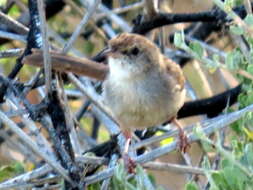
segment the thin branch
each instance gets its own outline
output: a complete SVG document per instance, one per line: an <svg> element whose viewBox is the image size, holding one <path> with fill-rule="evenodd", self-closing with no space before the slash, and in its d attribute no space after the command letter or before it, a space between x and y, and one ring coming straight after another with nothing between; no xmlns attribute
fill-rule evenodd
<svg viewBox="0 0 253 190"><path fill-rule="evenodd" d="M0 120L8 126L13 132L14 133L28 145L35 153L41 157L52 167L61 175L72 184L74 185L74 182L70 179L66 170L60 165L49 157L47 157L49 156L40 150L40 149L24 131L23 131L11 120L1 111L0 112Z"/></svg>
<svg viewBox="0 0 253 190"><path fill-rule="evenodd" d="M241 118L244 114L250 111L253 111L253 105L249 105L251 106L246 107L243 109L235 112L220 116L216 117L214 121L213 118L208 126L203 129L204 133L208 135L216 131L226 127L230 124ZM136 163L145 163L149 161L151 161L176 149L178 143L178 139L175 140L175 141L168 145L163 146L155 149L145 154L139 156L134 159ZM114 168L111 168L104 171L98 173L92 176L86 177L85 181L87 185L103 180L113 175L114 171ZM192 133L188 138L189 142L190 143L191 143L200 139Z"/></svg>
<svg viewBox="0 0 253 190"><path fill-rule="evenodd" d="M247 12L247 14L252 14L252 6L250 0L244 0L245 7Z"/></svg>
<svg viewBox="0 0 253 190"><path fill-rule="evenodd" d="M21 56L24 50L25 49L18 48L16 49L11 49L0 51L0 60L1 58L16 57Z"/></svg>
<svg viewBox="0 0 253 190"><path fill-rule="evenodd" d="M47 174L48 173L52 171L52 168L48 165L46 163L46 165L39 167L41 168L34 169L34 170L18 176L1 183L0 185L0 189L3 190L8 190L15 187L19 187L23 184L25 184L32 180L40 177Z"/></svg>
<svg viewBox="0 0 253 190"><path fill-rule="evenodd" d="M99 11L100 10L106 14L109 19L110 19L118 25L122 30L126 32L130 32L132 28L133 27L129 26L129 24L120 17L107 8L106 6L102 5L99 7Z"/></svg>
<svg viewBox="0 0 253 190"><path fill-rule="evenodd" d="M159 13L155 16L149 20L143 22L139 24L134 26L132 32L142 34L144 34L148 32L153 29L167 25L175 24L178 23L199 22L214 22L218 26L222 25L224 23L232 21L230 20L232 19L228 18L226 13L221 10L216 9L212 9L214 10L196 13L182 14ZM243 18L247 15L246 14L244 6L239 6L233 9L233 11L241 17ZM239 17L236 17L238 23L239 21L240 25L245 26L241 21Z"/></svg>
<svg viewBox="0 0 253 190"><path fill-rule="evenodd" d="M142 8L144 4L144 1L139 1L141 2L133 3L133 4L118 8L115 8L111 11L116 14L120 14L130 11L137 9ZM105 13L99 13L95 15L95 20L99 20L107 16L107 14Z"/></svg>
<svg viewBox="0 0 253 190"><path fill-rule="evenodd" d="M12 18L9 16L0 11L0 23L5 25L10 29L14 31L18 34L25 35L28 33L29 29L25 26Z"/></svg>
<svg viewBox="0 0 253 190"><path fill-rule="evenodd" d="M64 47L62 51L63 53L67 53L72 46L75 41L80 34L83 29L88 22L91 17L96 10L97 6L100 4L101 0L95 0L92 5L89 9L87 13L83 18L72 35L68 42Z"/></svg>
<svg viewBox="0 0 253 190"><path fill-rule="evenodd" d="M147 162L142 165L144 168L152 170L165 171L175 172L182 173L189 173L194 174L205 175L205 171L206 172L204 169L195 167L191 167L183 165L167 163L157 162ZM215 172L213 171L208 171L211 172Z"/></svg>
<svg viewBox="0 0 253 190"><path fill-rule="evenodd" d="M6 130L6 132L3 128L3 130L0 130L0 135L4 140L7 146L14 150L15 150L26 157L27 159L28 160L34 163L38 162L37 161L37 158L35 154L29 149L27 149L27 146L20 142L20 139L16 138L11 138L12 133L9 132L11 131Z"/></svg>
<svg viewBox="0 0 253 190"><path fill-rule="evenodd" d="M59 95L62 99L62 101L64 113L66 120L66 124L69 131L69 135L70 139L73 149L75 155L81 155L82 151L83 151L84 147L81 148L81 145L78 138L76 128L75 130L74 121L74 117L68 105L68 100L66 94L64 90L64 85L62 80L61 79L57 81L59 81L59 85L61 90L57 91L61 94Z"/></svg>
<svg viewBox="0 0 253 190"><path fill-rule="evenodd" d="M46 94L51 93L52 89L51 85L52 77L52 72L51 57L49 53L49 45L47 31L47 26L45 18L44 5L44 1L42 0L38 0L38 3L37 3L40 20L40 27L42 38L43 57L44 65L45 78L46 90Z"/></svg>
<svg viewBox="0 0 253 190"><path fill-rule="evenodd" d="M103 157L89 156L83 155L85 156L76 156L76 158L75 158L77 162L82 162L80 163L85 164L100 165L106 164L108 163L108 159Z"/></svg>
<svg viewBox="0 0 253 190"><path fill-rule="evenodd" d="M38 128L33 121L29 118L28 119L28 114L24 115L21 116L22 121L25 125L30 131L31 134L35 137L37 146L40 147L41 150L49 156L52 160L56 160L55 154L53 152L49 143L46 139L40 132ZM10 101L10 105L14 110L18 108L19 109L21 109L21 107L18 101L18 100L13 98L13 103L12 100L8 100ZM15 107L14 105L15 103Z"/></svg>
<svg viewBox="0 0 253 190"><path fill-rule="evenodd" d="M88 23L93 29L94 27L95 32L102 37L103 40L107 41L107 38L103 31L104 30L102 30L97 26L96 22L95 22L93 17L90 17L89 21L88 19ZM67 4L71 6L71 8L75 11L81 16L83 17L83 12L84 12L82 8L77 5L74 1L70 0L64 0ZM85 9L88 10L90 9Z"/></svg>
<svg viewBox="0 0 253 190"><path fill-rule="evenodd" d="M145 21L150 19L156 15L158 11L158 0L145 0L144 9L144 15L145 19L144 19Z"/></svg>
<svg viewBox="0 0 253 190"><path fill-rule="evenodd" d="M88 86L81 83L72 73L68 73L68 77L74 85L76 85L79 90L92 101L93 104L95 105L105 113L110 119L116 123L117 123L114 118L113 118L109 108L108 108L102 103L101 99L102 98L97 95L96 97L94 92L93 94L93 89L89 88L88 87Z"/></svg>
<svg viewBox="0 0 253 190"><path fill-rule="evenodd" d="M115 166L117 163L119 156L117 154L113 154L109 163L108 167L111 168L115 167ZM110 178L109 178L105 180L104 180L101 186L101 190L108 190L109 188L110 182Z"/></svg>
<svg viewBox="0 0 253 190"><path fill-rule="evenodd" d="M0 38L12 40L16 40L24 43L28 42L26 41L26 37L25 35L21 35L8 32L2 31L0 31Z"/></svg>

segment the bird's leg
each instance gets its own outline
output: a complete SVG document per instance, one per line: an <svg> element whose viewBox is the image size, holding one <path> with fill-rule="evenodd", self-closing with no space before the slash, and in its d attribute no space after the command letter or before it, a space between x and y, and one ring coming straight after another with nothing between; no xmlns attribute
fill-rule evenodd
<svg viewBox="0 0 253 190"><path fill-rule="evenodd" d="M134 173L134 170L136 166L135 162L132 160L128 153L131 140L132 134L131 136L131 131L129 130L125 130L122 132L125 138L126 138L126 142L124 148L124 150L122 156L123 160L125 165L128 170L129 173Z"/></svg>
<svg viewBox="0 0 253 190"><path fill-rule="evenodd" d="M181 125L176 118L174 118L170 121L178 128L179 132L179 147L181 152L185 153L190 146L189 142L188 141L187 137Z"/></svg>

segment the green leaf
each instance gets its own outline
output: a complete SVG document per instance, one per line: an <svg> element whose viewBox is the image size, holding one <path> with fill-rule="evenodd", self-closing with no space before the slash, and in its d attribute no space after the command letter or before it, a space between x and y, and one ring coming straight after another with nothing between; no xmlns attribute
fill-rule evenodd
<svg viewBox="0 0 253 190"><path fill-rule="evenodd" d="M253 15L252 14L248 14L244 20L246 23L247 24L251 26L253 25Z"/></svg>
<svg viewBox="0 0 253 190"><path fill-rule="evenodd" d="M248 143L245 147L244 151L244 155L243 159L245 160L245 164L249 166L248 167L252 170L253 170L253 145L251 142L249 145Z"/></svg>
<svg viewBox="0 0 253 190"><path fill-rule="evenodd" d="M247 66L247 72L248 72L253 75L253 64L252 66L251 64Z"/></svg>
<svg viewBox="0 0 253 190"><path fill-rule="evenodd" d="M135 178L137 183L137 187L142 190L152 190L152 189L154 190L154 187L151 182L149 178L148 179L148 175L144 172L143 168L139 165L137 165L136 169L136 173Z"/></svg>
<svg viewBox="0 0 253 190"><path fill-rule="evenodd" d="M235 70L239 68L240 64L242 61L243 60L243 56L240 51L236 50L233 51L228 53L225 60L225 63L228 69L233 70Z"/></svg>
<svg viewBox="0 0 253 190"><path fill-rule="evenodd" d="M244 30L240 27L236 26L230 26L230 30L233 34L238 35L243 35L244 34Z"/></svg>
<svg viewBox="0 0 253 190"><path fill-rule="evenodd" d="M174 44L176 47L180 47L184 45L185 44L184 39L183 33L178 33L178 32L174 34Z"/></svg>
<svg viewBox="0 0 253 190"><path fill-rule="evenodd" d="M100 183L96 183L89 185L87 189L90 190L100 190L101 188L101 187Z"/></svg>
<svg viewBox="0 0 253 190"><path fill-rule="evenodd" d="M223 172L216 172L212 174L212 178L215 183L219 189L224 189L229 190L229 187L222 173Z"/></svg>
<svg viewBox="0 0 253 190"><path fill-rule="evenodd" d="M204 52L204 50L202 46L197 42L191 42L190 45L189 45L192 50L201 58L203 56Z"/></svg>
<svg viewBox="0 0 253 190"><path fill-rule="evenodd" d="M204 156L203 160L202 165L203 168L209 170L211 169L211 165L209 160L207 156Z"/></svg>
<svg viewBox="0 0 253 190"><path fill-rule="evenodd" d="M195 182L189 182L191 183L187 183L185 187L185 190L199 190L199 188Z"/></svg>
<svg viewBox="0 0 253 190"><path fill-rule="evenodd" d="M15 176L19 174L24 173L24 168L22 164L18 162L15 163L10 165L4 166L3 165L0 169L0 182L1 182Z"/></svg>
<svg viewBox="0 0 253 190"><path fill-rule="evenodd" d="M234 166L235 167L231 166L230 167L226 167L223 171L224 177L226 180L226 181L231 189L245 190L244 185L247 180L247 175L246 177L242 171L238 168Z"/></svg>

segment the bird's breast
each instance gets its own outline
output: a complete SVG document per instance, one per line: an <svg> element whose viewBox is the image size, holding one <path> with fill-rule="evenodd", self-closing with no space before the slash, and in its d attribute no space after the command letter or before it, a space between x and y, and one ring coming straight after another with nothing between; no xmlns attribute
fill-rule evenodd
<svg viewBox="0 0 253 190"><path fill-rule="evenodd" d="M150 74L147 78L135 78L121 79L109 76L105 82L103 88L104 88L103 95L105 103L108 105L117 121L126 128L143 128L160 124L168 120L171 115L176 114L179 108L173 103L171 101L173 97L171 96L179 96L177 95L172 95L170 91L170 86L168 82L161 79L159 75L154 74Z"/></svg>

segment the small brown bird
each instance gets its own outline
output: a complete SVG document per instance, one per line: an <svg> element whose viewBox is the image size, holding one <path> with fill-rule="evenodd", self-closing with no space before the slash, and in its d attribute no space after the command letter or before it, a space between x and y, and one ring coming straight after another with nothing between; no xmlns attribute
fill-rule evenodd
<svg viewBox="0 0 253 190"><path fill-rule="evenodd" d="M185 98L185 91L184 86L185 80L181 69L177 64L163 56L158 47L152 42L143 36L135 34L123 33L109 41L109 48L107 51L107 59L109 66L109 73L103 85L103 95L105 104L110 108L113 115L119 124L123 133L127 140L125 148L125 154L127 154L131 136L131 132L135 129L143 129L161 124L168 120L175 121L178 111L183 105ZM185 135L180 127L180 132L181 140L186 140ZM183 150L187 144L183 141L180 145L180 149ZM175 124L179 127L178 123Z"/></svg>

